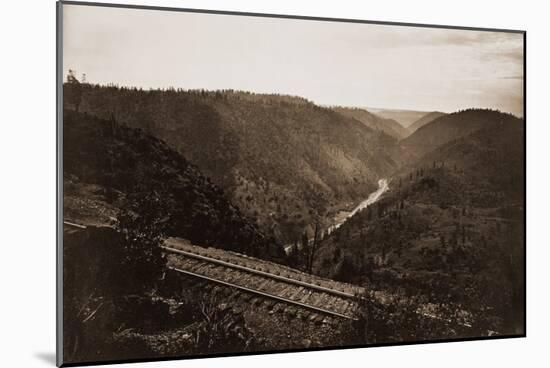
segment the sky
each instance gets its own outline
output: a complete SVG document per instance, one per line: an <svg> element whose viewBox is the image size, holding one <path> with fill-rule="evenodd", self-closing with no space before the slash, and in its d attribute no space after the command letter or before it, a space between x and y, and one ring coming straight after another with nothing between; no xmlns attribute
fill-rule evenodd
<svg viewBox="0 0 550 368"><path fill-rule="evenodd" d="M288 19L85 6L65 5L63 11L63 65L65 74L71 69L76 71L78 77L85 72L88 83L113 84L145 88L224 89L246 90L261 93L276 93L302 96L322 105L333 105L450 112L470 107L493 108L523 116L523 34L494 32Z"/></svg>

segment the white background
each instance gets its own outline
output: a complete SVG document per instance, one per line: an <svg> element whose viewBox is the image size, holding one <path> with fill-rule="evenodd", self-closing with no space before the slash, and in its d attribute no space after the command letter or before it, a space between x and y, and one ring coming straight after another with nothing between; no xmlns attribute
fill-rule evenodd
<svg viewBox="0 0 550 368"><path fill-rule="evenodd" d="M138 367L210 367L223 365L228 368L310 366L318 368L351 365L425 367L534 366L548 366L549 330L549 278L548 206L547 192L550 97L548 93L550 61L548 12L543 1L516 1L512 2L483 0L427 1L420 0L336 1L277 0L263 1L244 0L146 1L133 0L138 4L298 15L520 29L528 30L527 116L528 192L527 216L528 270L528 338L522 339L394 347L180 361L132 365ZM55 4L53 0L11 1L2 3L0 26L0 94L0 170L0 243L1 247L0 306L1 366L53 366L55 351Z"/></svg>

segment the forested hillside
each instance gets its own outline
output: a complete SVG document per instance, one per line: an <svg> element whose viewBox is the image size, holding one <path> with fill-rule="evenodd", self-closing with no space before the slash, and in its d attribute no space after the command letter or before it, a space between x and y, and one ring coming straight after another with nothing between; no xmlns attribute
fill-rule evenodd
<svg viewBox="0 0 550 368"><path fill-rule="evenodd" d="M470 201L465 204L480 206L489 206L501 203L500 197L505 197L505 202L522 202L525 194L525 138L524 121L507 115L494 115L497 120L466 136L451 141L426 154L422 159L415 163L415 167L436 167L440 165L446 166L449 170L459 173L468 181L472 188L464 198Z"/></svg>
<svg viewBox="0 0 550 368"><path fill-rule="evenodd" d="M450 141L461 138L481 129L494 129L497 134L500 125L512 122L520 122L518 118L510 114L506 114L495 110L483 109L470 109L441 116L421 127L408 137L399 143L410 154L418 158Z"/></svg>
<svg viewBox="0 0 550 368"><path fill-rule="evenodd" d="M437 336L453 337L459 327L462 335L517 334L523 330L523 315L514 312L522 309L523 298L525 189L524 125L522 121L508 115L492 111L472 110L451 114L454 122L463 123L467 129L480 128L470 133L449 141L403 169L392 178L391 189L382 200L353 217L322 242L314 268L317 273L343 281L369 285L391 301L395 306L381 305L385 315L395 308L400 311L392 317L394 323L402 318L404 324L410 323L411 316L406 311L431 315L451 321ZM429 338L431 334L421 330L418 314L408 333L417 338Z"/></svg>
<svg viewBox="0 0 550 368"><path fill-rule="evenodd" d="M102 225L109 225L125 216L146 216L155 223L146 226L161 226L166 228L166 234L186 238L196 244L213 246L280 261L284 258L281 245L272 238L263 234L255 223L232 205L222 190L203 175L179 153L162 142L139 129L122 126L115 120L104 120L87 114L66 110L64 114L64 219L80 223Z"/></svg>
<svg viewBox="0 0 550 368"><path fill-rule="evenodd" d="M344 116L330 109L320 107L302 98L276 95L262 95L231 91L218 91L214 92L174 90L143 90L82 84L75 81L65 84L66 108L140 129L167 142L227 192L230 198L245 214L258 220L258 224L266 231L285 242L298 240L305 229L316 221L326 219L341 206L363 198L376 187L376 181L396 170L401 163L401 150L396 139L380 131L373 130L356 120Z"/></svg>

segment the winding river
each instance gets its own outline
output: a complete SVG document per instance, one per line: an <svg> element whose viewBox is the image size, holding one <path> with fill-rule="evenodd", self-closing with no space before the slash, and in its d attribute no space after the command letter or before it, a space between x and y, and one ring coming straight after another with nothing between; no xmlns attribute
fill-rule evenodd
<svg viewBox="0 0 550 368"><path fill-rule="evenodd" d="M369 194L368 198L359 203L353 210L347 213L342 217L338 220L326 230L326 234L329 234L340 227L344 223L350 218L354 216L355 214L378 201L384 192L385 193L389 188L389 183L387 179L380 179L378 182L378 189L375 191ZM287 254L294 248L294 244L287 244L284 248ZM308 241L312 242L313 238Z"/></svg>
<svg viewBox="0 0 550 368"><path fill-rule="evenodd" d="M358 212L373 204L379 200L383 193L389 189L389 184L387 179L380 179L378 182L378 189L370 194L367 199L363 201L350 212L342 219L331 226L327 230L328 235L333 231L337 229L350 218L354 216Z"/></svg>

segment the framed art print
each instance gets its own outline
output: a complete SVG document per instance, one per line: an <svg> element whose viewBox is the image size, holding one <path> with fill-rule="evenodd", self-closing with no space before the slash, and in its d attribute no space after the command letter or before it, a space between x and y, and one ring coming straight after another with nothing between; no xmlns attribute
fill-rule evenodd
<svg viewBox="0 0 550 368"><path fill-rule="evenodd" d="M151 7L62 1L58 3L58 127L58 365L76 365L206 357L525 336L525 31Z"/></svg>

